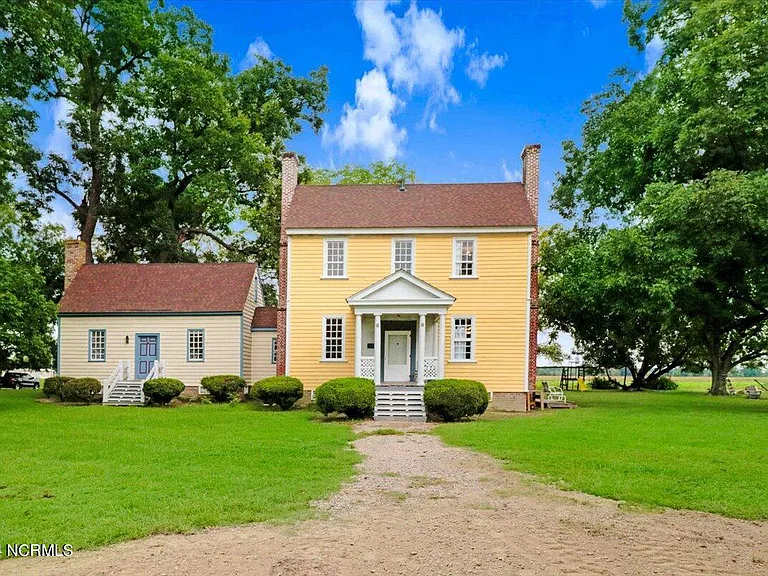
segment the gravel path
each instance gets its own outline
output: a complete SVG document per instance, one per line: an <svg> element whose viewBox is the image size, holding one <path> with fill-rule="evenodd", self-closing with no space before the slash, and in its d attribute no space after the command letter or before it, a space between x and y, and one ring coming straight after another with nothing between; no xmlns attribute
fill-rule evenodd
<svg viewBox="0 0 768 576"><path fill-rule="evenodd" d="M428 430L428 425L406 426L407 435L372 435L356 441L355 446L366 458L356 479L328 501L317 504L324 512L320 518L282 526L262 524L205 530L194 534L157 536L76 554L72 558L6 560L0 563L1 573L67 576L93 574L146 575L380 575L472 574L493 575L637 574L684 575L763 575L768 573L768 524L730 519L703 513L670 511L651 513L623 510L616 502L544 486L524 475L503 470L497 461L469 451L444 446L436 437L420 433ZM366 424L361 429L377 428L377 424Z"/></svg>

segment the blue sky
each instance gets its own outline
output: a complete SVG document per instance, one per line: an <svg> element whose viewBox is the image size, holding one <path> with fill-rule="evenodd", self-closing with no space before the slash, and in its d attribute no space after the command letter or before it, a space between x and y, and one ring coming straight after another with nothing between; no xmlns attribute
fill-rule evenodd
<svg viewBox="0 0 768 576"><path fill-rule="evenodd" d="M647 59L628 45L619 1L582 0L487 2L413 2L356 4L348 1L287 2L187 0L197 15L214 27L216 49L229 54L235 69L247 64L248 49L280 58L302 75L323 64L329 68L329 95L325 134L302 133L289 145L315 165L336 166L349 162L364 163L394 156L416 170L421 182L486 181L519 180L520 152L526 143L542 143L541 225L551 224L559 218L546 208L556 171L561 168L561 141L578 138L583 120L580 103L603 87L613 69L626 64L642 72Z"/></svg>
<svg viewBox="0 0 768 576"><path fill-rule="evenodd" d="M522 0L487 2L376 2L330 1L276 2L240 0L172 0L176 6L187 5L214 28L215 49L228 54L235 72L249 65L255 53L281 59L302 76L323 64L329 68L328 109L322 134L307 129L288 145L315 166L335 166L395 158L415 169L421 182L499 181L520 179L520 152L527 143L542 144L540 224L547 226L560 218L547 208L556 172L561 168L562 140L578 139L584 118L580 112L581 102L604 87L613 69L626 64L640 72L656 61L658 46L640 55L628 45L619 0ZM54 102L42 111L36 142L45 151L67 150L69 138L54 124L68 114L61 102ZM67 207L62 202L51 216L76 232Z"/></svg>

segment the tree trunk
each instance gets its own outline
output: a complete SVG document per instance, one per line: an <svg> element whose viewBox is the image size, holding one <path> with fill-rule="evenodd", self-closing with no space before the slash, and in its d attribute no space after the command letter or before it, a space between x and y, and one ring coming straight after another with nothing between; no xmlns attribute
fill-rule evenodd
<svg viewBox="0 0 768 576"><path fill-rule="evenodd" d="M708 354L708 362L711 373L711 387L707 393L714 396L719 395L728 395L726 383L726 379L731 369L735 351L734 347L730 345L723 349L720 343L719 339L714 339L710 342Z"/></svg>

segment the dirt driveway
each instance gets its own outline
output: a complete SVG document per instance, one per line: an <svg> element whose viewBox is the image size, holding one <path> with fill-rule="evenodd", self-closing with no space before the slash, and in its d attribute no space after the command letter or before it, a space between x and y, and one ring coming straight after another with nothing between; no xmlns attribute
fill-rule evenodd
<svg viewBox="0 0 768 576"><path fill-rule="evenodd" d="M370 436L356 441L356 448L366 457L356 481L319 507L327 512L325 517L287 526L257 525L206 530L195 534L158 536L77 554L67 559L25 559L0 562L0 573L72 575L101 574L140 575L374 575L478 574L487 575L635 574L692 575L768 574L768 524L734 520L702 513L668 511L661 513L624 511L616 502L542 486L524 475L505 471L493 459L461 449L445 447L436 437L418 433L403 435Z"/></svg>

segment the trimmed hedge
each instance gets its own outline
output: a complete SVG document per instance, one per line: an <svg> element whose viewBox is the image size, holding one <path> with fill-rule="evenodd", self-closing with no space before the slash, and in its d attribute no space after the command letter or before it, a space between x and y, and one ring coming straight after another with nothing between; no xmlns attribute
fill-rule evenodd
<svg viewBox="0 0 768 576"><path fill-rule="evenodd" d="M67 381L62 384L62 399L66 401L75 402L83 402L90 403L93 398L101 392L102 385L100 381L94 378L75 378Z"/></svg>
<svg viewBox="0 0 768 576"><path fill-rule="evenodd" d="M427 413L439 416L443 421L450 422L459 420L470 416L482 414L488 407L489 395L484 385L478 381L455 379L442 379L427 382L424 391L424 400Z"/></svg>
<svg viewBox="0 0 768 576"><path fill-rule="evenodd" d="M56 396L62 399L62 388L63 384L73 379L72 377L66 376L55 376L44 379L43 384L43 392L46 397Z"/></svg>
<svg viewBox="0 0 768 576"><path fill-rule="evenodd" d="M237 375L217 375L213 376L208 376L201 379L201 386L206 389L214 400L221 402L229 402L245 385L245 380L241 377Z"/></svg>
<svg viewBox="0 0 768 576"><path fill-rule="evenodd" d="M144 383L143 388L144 394L148 397L150 401L161 405L166 404L179 395L184 391L185 386L183 382L179 380L171 378L157 378L149 380Z"/></svg>
<svg viewBox="0 0 768 576"><path fill-rule="evenodd" d="M262 379L254 384L249 393L249 398L253 399L257 399L268 405L277 404L283 411L292 407L294 403L303 397L303 384L299 379L288 376L275 376Z"/></svg>
<svg viewBox="0 0 768 576"><path fill-rule="evenodd" d="M350 418L365 418L373 416L375 404L375 387L372 380L354 377L332 379L316 389L315 398L318 409L325 415L335 412L344 414Z"/></svg>

